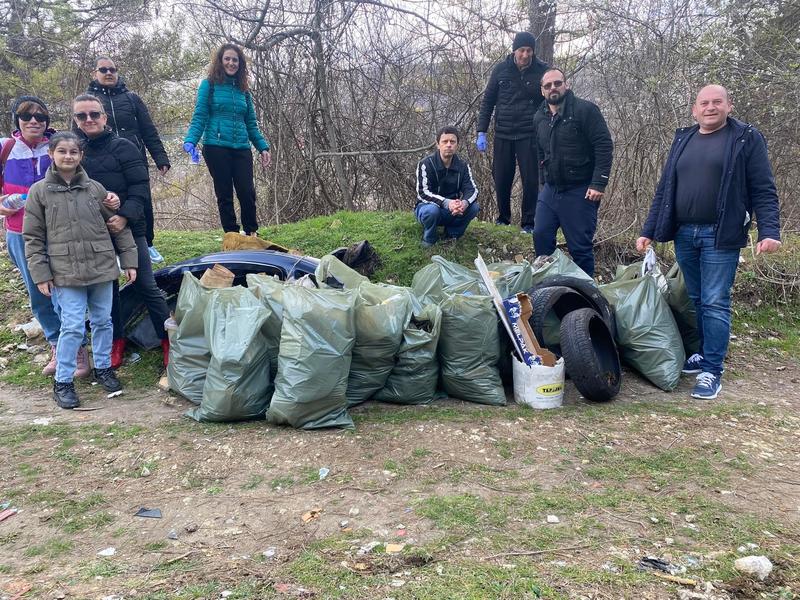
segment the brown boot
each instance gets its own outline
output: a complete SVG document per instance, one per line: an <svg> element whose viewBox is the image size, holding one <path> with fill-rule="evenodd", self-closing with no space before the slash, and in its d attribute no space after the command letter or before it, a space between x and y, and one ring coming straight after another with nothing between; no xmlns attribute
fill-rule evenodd
<svg viewBox="0 0 800 600"><path fill-rule="evenodd" d="M85 346L81 346L78 351L76 359L76 370L74 376L78 378L84 378L90 375L91 371L87 347Z"/></svg>
<svg viewBox="0 0 800 600"><path fill-rule="evenodd" d="M51 376L55 374L57 365L56 352L56 345L51 344L51 357L48 363L44 367L42 371L42 375Z"/></svg>

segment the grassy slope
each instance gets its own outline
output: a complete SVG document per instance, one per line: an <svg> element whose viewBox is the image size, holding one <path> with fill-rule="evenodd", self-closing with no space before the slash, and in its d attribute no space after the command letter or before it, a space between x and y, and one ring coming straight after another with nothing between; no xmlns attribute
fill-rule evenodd
<svg viewBox="0 0 800 600"><path fill-rule="evenodd" d="M371 279L409 286L414 273L429 262L431 255L439 254L449 260L469 266L480 251L487 263L519 256L531 259L533 254L531 238L515 227L503 227L480 221L473 222L464 237L456 244L439 244L429 250L420 248L421 228L410 212L340 212L330 216L319 217L295 223L260 229L260 236L317 258L335 249L365 239L369 240L382 259L382 265ZM776 258L753 260L746 249L743 254L747 260L736 283L742 297L736 306L734 332L741 337L750 338L758 347L795 354L800 334L797 327L780 327L777 323L800 323L800 305L796 294L787 301L774 293L773 285L759 282L752 273L755 266L791 273L800 272L800 253L784 252ZM221 250L222 231L158 231L155 243L168 263L175 263L192 257ZM0 257L0 270L7 276L0 278L0 293L3 297L2 322L12 324L28 320L24 290L17 276L13 274L6 255ZM0 373L0 380L28 387L44 387L49 385L49 378L41 377L23 352L10 356L9 366ZM122 374L128 385L145 387L153 384L160 370L160 359L157 352L147 352L139 363L124 368ZM600 261L629 251L632 242L623 241L616 247L605 247L597 256ZM6 327L0 329L0 347L24 341L21 333L15 333Z"/></svg>

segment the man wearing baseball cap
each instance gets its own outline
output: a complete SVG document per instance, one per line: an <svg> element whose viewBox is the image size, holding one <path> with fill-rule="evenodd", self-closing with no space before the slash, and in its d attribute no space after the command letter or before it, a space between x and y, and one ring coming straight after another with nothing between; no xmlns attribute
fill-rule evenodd
<svg viewBox="0 0 800 600"><path fill-rule="evenodd" d="M521 227L527 233L533 234L538 188L538 159L533 119L537 109L544 101L539 82L549 66L535 57L536 40L531 33L523 31L515 35L512 48L513 52L494 68L487 84L481 104L477 124L477 148L481 153L488 149L487 133L493 112L495 119L493 158L493 172L499 215L495 223L505 225L511 224L511 191L517 162L519 166L523 190Z"/></svg>

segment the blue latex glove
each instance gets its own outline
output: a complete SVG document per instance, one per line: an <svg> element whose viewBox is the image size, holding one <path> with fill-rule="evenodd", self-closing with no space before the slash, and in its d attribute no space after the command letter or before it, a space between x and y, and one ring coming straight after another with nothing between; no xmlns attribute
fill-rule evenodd
<svg viewBox="0 0 800 600"><path fill-rule="evenodd" d="M488 144L485 132L478 132L478 135L476 143L477 150L481 152L485 152L488 148Z"/></svg>
<svg viewBox="0 0 800 600"><path fill-rule="evenodd" d="M190 156L192 163L196 164L200 164L200 153L197 149L194 143L188 142L184 142L183 147L184 151Z"/></svg>

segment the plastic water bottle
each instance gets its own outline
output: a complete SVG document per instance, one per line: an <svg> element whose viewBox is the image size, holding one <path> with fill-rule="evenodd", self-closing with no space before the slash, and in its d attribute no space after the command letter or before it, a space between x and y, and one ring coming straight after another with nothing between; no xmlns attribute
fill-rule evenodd
<svg viewBox="0 0 800 600"><path fill-rule="evenodd" d="M2 206L8 209L17 210L21 209L24 206L27 199L27 194L14 193L8 195L3 198L2 202Z"/></svg>

